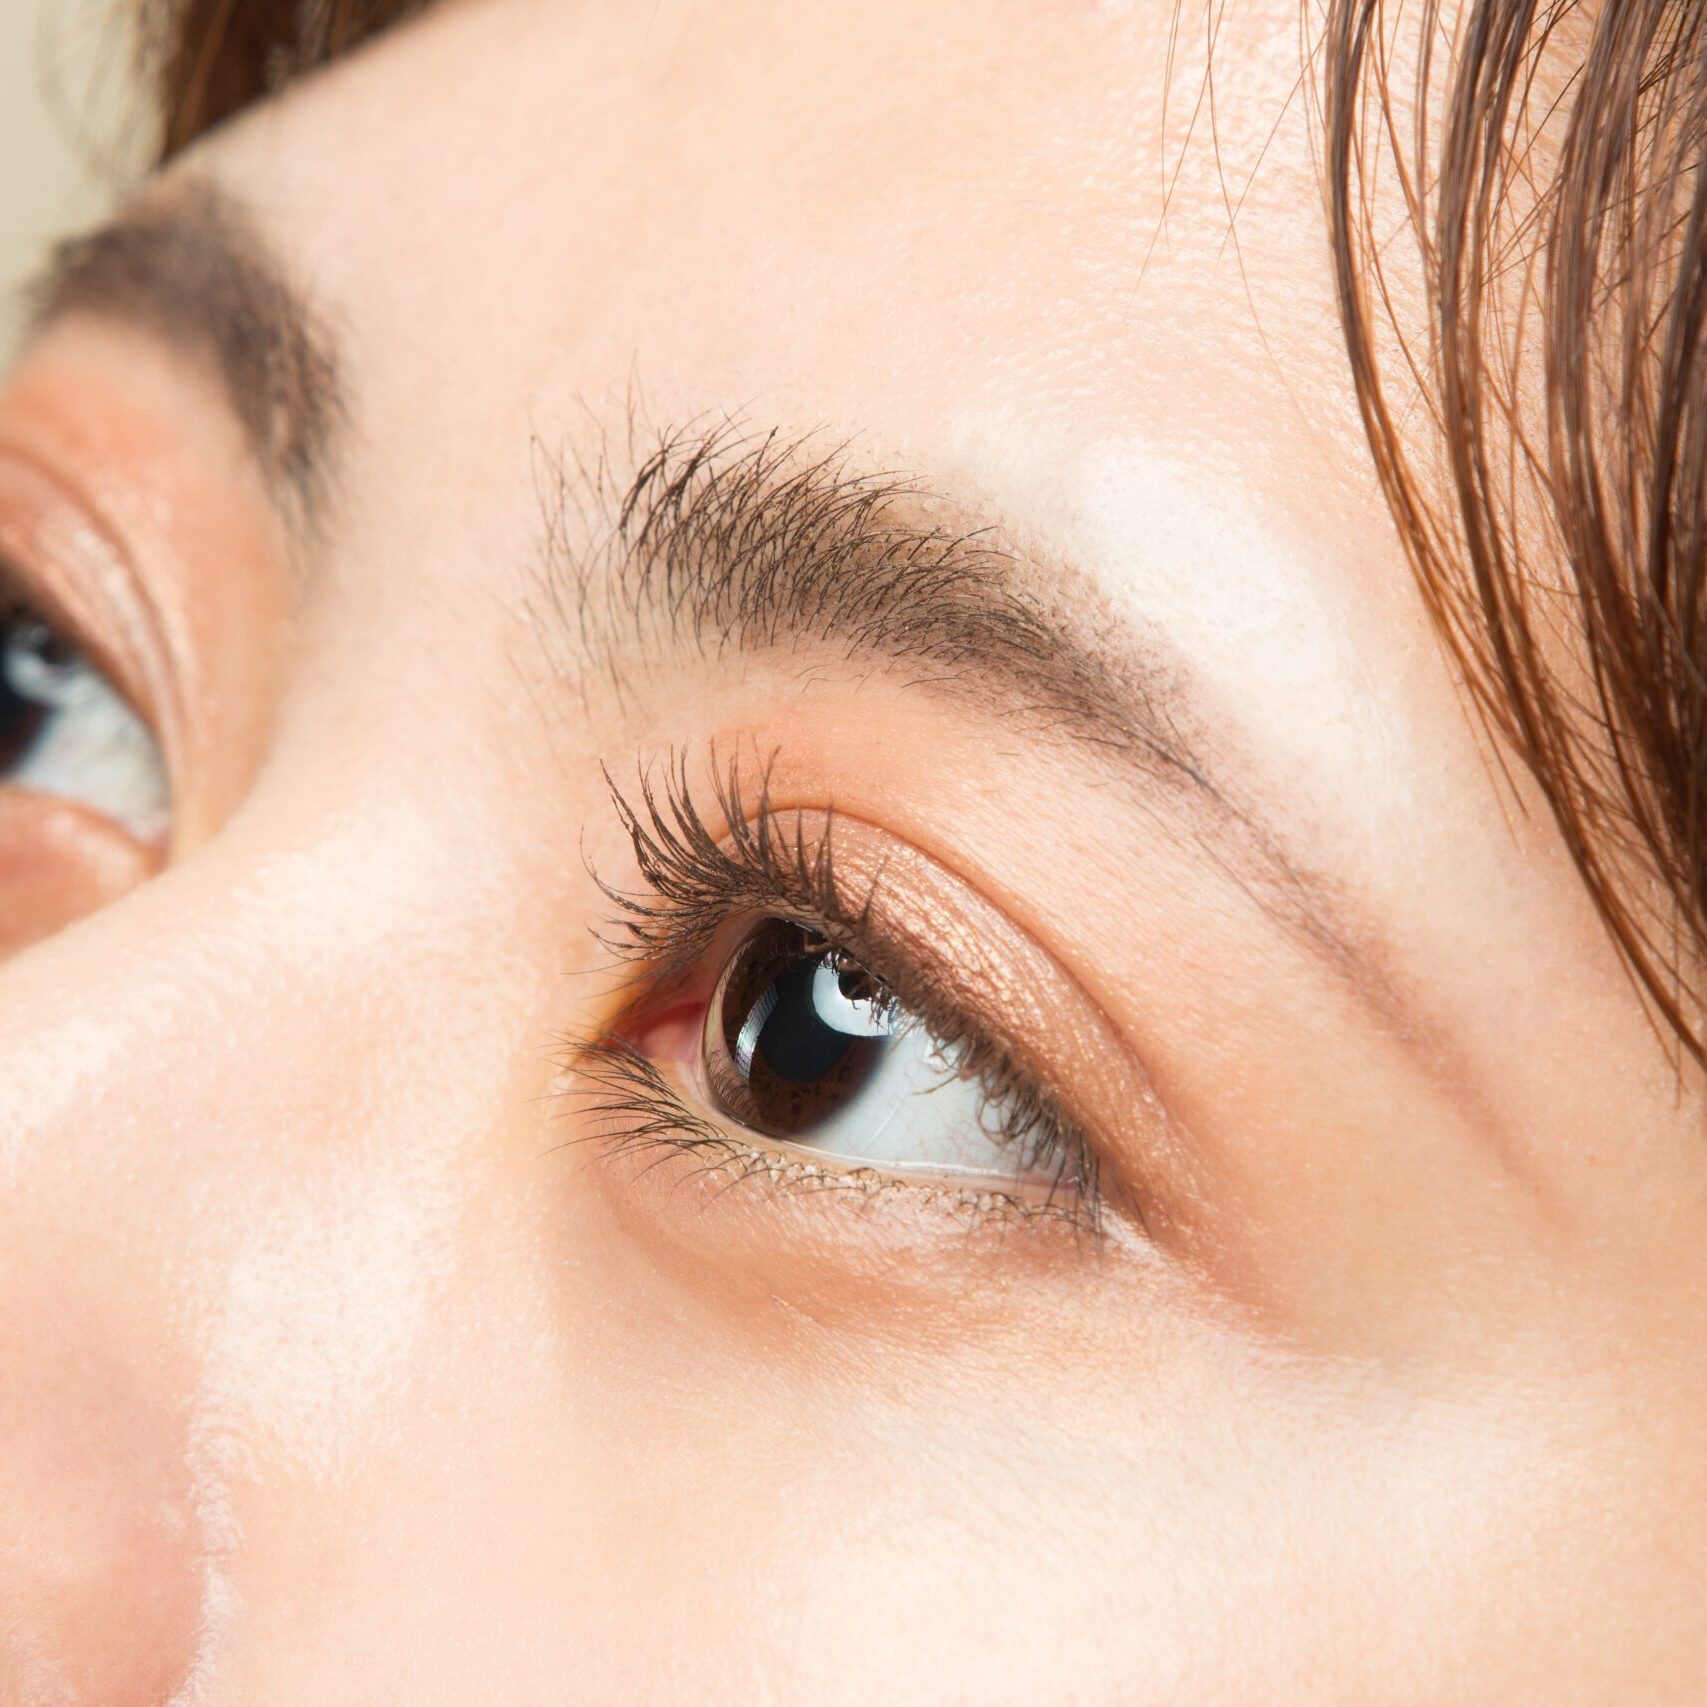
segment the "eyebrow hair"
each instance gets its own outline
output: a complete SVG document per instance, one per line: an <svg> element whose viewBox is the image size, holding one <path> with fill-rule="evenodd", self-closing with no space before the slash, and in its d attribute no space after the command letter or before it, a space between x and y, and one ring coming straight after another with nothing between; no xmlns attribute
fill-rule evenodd
<svg viewBox="0 0 1707 1707"><path fill-rule="evenodd" d="M1196 714L1190 678L1161 645L1129 632L1092 597L1075 598L1066 571L1048 577L993 530L941 520L948 507L912 479L854 472L844 447L827 453L776 432L751 435L729 424L667 432L615 465L636 469L620 481L608 452L592 464L540 455L535 479L546 513L544 596L575 641L577 658L624 692L630 678L682 654L710 659L828 649L847 662L898 672L903 682L1024 724L1141 783L1136 796L1147 809L1175 811L1200 850L1342 979L1389 1028L1437 1053L1441 1041L1407 1009L1372 949L1372 931L1349 916L1330 882L1298 865L1275 828L1240 796Z"/></svg>
<svg viewBox="0 0 1707 1707"><path fill-rule="evenodd" d="M614 488L607 471L558 470L545 486L559 508L549 518L550 560L570 568L572 615L591 656L620 678L625 661L693 650L701 656L772 652L814 644L906 672L917 686L951 686L1004 713L1062 727L1093 746L1138 753L1147 764L1207 789L1208 777L1169 715L1179 696L1158 661L1135 646L1121 662L1080 635L1059 601L1047 605L1016 572L1017 556L989 527L965 527L923 512L944 507L914 480L853 472L843 450L817 453L777 432L749 438L731 424L711 432L666 432L651 446L624 487Z"/></svg>
<svg viewBox="0 0 1707 1707"><path fill-rule="evenodd" d="M138 201L106 226L58 244L41 276L26 290L27 336L37 337L63 318L86 314L140 329L194 358L210 361L263 474L300 523L313 528L329 476L332 442L345 412L337 353L332 339L249 214L228 192L199 177Z"/></svg>

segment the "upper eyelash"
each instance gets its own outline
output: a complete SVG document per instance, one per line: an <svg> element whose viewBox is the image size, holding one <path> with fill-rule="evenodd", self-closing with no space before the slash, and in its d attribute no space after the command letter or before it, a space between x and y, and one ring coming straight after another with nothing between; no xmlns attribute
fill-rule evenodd
<svg viewBox="0 0 1707 1707"><path fill-rule="evenodd" d="M644 888L640 893L619 890L593 875L617 915L598 936L608 951L637 970L638 981L653 989L683 976L708 948L724 921L744 906L794 908L832 931L860 934L868 927L872 894L858 910L848 909L834 870L833 835L829 831L809 848L798 821L792 840L783 834L771 803L769 764L762 773L752 814L747 812L738 763L712 771L719 816L728 827L724 841L711 831L692 797L685 754L675 753L668 762L661 795L649 772L639 776L639 810L632 806L606 770L603 774L616 811L634 851Z"/></svg>
<svg viewBox="0 0 1707 1707"><path fill-rule="evenodd" d="M596 1087L594 1112L627 1120L612 1142L626 1152L653 1142L701 1151L717 1148L734 1157L743 1149L693 1111L620 1035L623 1021L690 976L732 918L745 913L794 916L872 966L906 1007L940 1043L957 1049L968 1073L978 1078L991 1102L1008 1110L1003 1133L1027 1167L1053 1156L1075 1178L1072 1209L1096 1228L1103 1203L1097 1155L1051 1091L971 1018L908 966L893 965L898 950L875 926L874 909L879 879L870 879L856 903L838 878L834 858L834 813L826 812L826 829L809 843L798 818L790 835L772 805L768 762L749 810L738 762L712 767L712 785L724 834L715 834L694 801L685 755L677 751L667 762L661 789L643 769L636 808L605 771L614 807L631 842L644 887L637 892L618 889L592 874L616 913L598 938L629 969L629 1001L614 1028L575 1048L576 1060Z"/></svg>

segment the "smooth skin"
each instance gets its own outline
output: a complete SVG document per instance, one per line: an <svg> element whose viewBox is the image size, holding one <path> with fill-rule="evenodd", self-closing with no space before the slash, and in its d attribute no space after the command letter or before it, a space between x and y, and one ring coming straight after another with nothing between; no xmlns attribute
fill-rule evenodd
<svg viewBox="0 0 1707 1707"><path fill-rule="evenodd" d="M0 806L6 932L41 937L0 972L0 1699L18 1704L595 1702L1588 1703L1702 1699L1707 1555L1707 1165L1698 1102L1630 988L1550 824L1476 723L1432 633L1372 479L1340 348L1292 0L1228 6L1207 110L1201 30L1163 1L1018 6L453 0L212 138L144 192L153 206L212 181L248 213L337 344L345 398L316 530L282 507L207 359L118 316L74 312L34 341L0 399L0 540L102 649L168 753L173 845L148 854L91 815L11 797ZM600 880L633 891L637 864L607 791L678 754L702 777L713 752L767 759L780 805L844 818L874 864L920 871L917 933L977 975L1127 1188L1098 1237L1043 1217L977 1215L920 1189L800 1193L605 1151L561 1043L618 1011ZM1235 819L1208 824L1175 785L1073 745L1013 709L827 644L673 653L558 622L549 590L582 574L602 524L576 474L728 421L916 480L922 507L999 538L1038 597L1171 683ZM1336 921L1330 942L1247 866L1256 844Z"/></svg>

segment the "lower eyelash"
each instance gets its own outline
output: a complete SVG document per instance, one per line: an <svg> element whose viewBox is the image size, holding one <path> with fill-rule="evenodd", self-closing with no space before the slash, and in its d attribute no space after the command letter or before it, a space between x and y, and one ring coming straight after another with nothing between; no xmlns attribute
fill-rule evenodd
<svg viewBox="0 0 1707 1707"><path fill-rule="evenodd" d="M902 1179L876 1169L821 1165L766 1143L744 1141L693 1111L655 1064L624 1039L598 1035L583 1038L565 1037L561 1066L577 1082L557 1094L575 1100L574 1115L595 1129L573 1143L598 1143L610 1160L649 1158L648 1168L680 1160L698 1161L694 1174L721 1178L727 1187L758 1187L773 1196L833 1190L860 1201L903 1190L978 1220L1009 1221L1042 1217L1097 1228L1094 1193L1030 1198L992 1188L978 1189L925 1179Z"/></svg>

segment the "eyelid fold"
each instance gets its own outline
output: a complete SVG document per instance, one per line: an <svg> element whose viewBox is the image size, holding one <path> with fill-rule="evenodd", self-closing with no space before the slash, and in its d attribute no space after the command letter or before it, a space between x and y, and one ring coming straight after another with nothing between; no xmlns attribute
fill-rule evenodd
<svg viewBox="0 0 1707 1707"><path fill-rule="evenodd" d="M9 756L0 794L0 962L121 898L160 870L171 834L173 793L159 708L170 678L145 598L112 541L50 475L0 440L0 607L10 648L13 620L27 614L69 650L76 692L63 700L40 699L42 721ZM27 686L9 690L8 705L28 707L33 697Z"/></svg>
<svg viewBox="0 0 1707 1707"><path fill-rule="evenodd" d="M0 607L23 605L72 639L154 734L169 762L180 718L161 614L110 535L58 481L0 440Z"/></svg>

